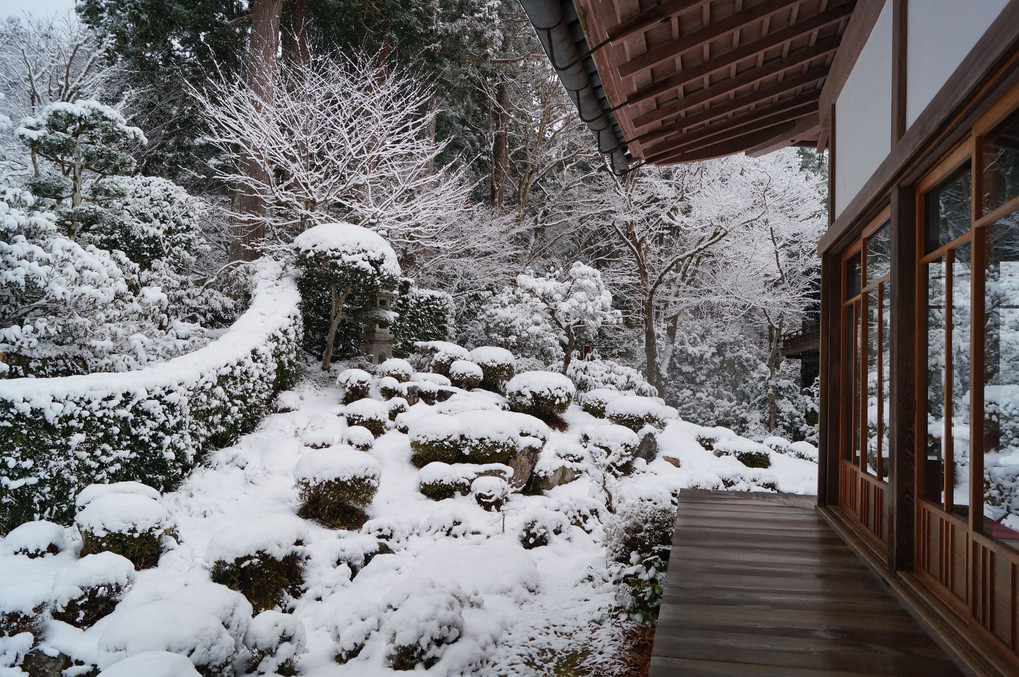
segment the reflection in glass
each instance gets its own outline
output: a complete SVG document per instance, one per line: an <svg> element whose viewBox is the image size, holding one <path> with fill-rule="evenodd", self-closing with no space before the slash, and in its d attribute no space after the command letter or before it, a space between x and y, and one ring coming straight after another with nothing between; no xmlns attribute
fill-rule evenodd
<svg viewBox="0 0 1019 677"><path fill-rule="evenodd" d="M857 253L846 261L845 276L845 300L849 300L859 295L861 290L861 258L860 253Z"/></svg>
<svg viewBox="0 0 1019 677"><path fill-rule="evenodd" d="M969 489L970 387L970 340L971 324L970 319L972 274L971 261L971 245L967 243L960 246L952 252L951 300L952 304L951 323L952 327L951 350L951 414L953 511L964 517L968 517Z"/></svg>
<svg viewBox="0 0 1019 677"><path fill-rule="evenodd" d="M881 285L881 320L882 334L880 342L881 346L881 391L880 398L882 415L880 436L881 440L880 454L882 460L880 470L880 479L887 479L889 475L890 441L889 432L890 396L889 388L891 371L890 308L889 283L884 281Z"/></svg>
<svg viewBox="0 0 1019 677"><path fill-rule="evenodd" d="M927 301L926 324L927 354L926 380L927 386L926 410L927 424L925 455L922 471L922 497L938 505L944 505L943 485L945 433L945 392L944 383L945 369L945 263L942 257L927 264Z"/></svg>
<svg viewBox="0 0 1019 677"><path fill-rule="evenodd" d="M1013 214L986 229L987 245L986 250L984 366L984 411L983 438L984 453L983 510L985 532L1019 550L1019 215Z"/></svg>
<svg viewBox="0 0 1019 677"><path fill-rule="evenodd" d="M994 130L985 140L983 157L984 175L983 187L984 191L983 206L985 214L1005 204L1010 200L1019 197L1019 114L1015 114Z"/></svg>
<svg viewBox="0 0 1019 677"><path fill-rule="evenodd" d="M867 255L866 276L868 285L889 274L891 258L890 253L890 224L886 224L867 239Z"/></svg>
<svg viewBox="0 0 1019 677"><path fill-rule="evenodd" d="M879 315L878 294L876 289L865 294L865 303L867 317L866 360L866 462L863 469L870 474L877 475L879 447L879 391L878 351L879 329Z"/></svg>
<svg viewBox="0 0 1019 677"><path fill-rule="evenodd" d="M852 460L857 428L855 416L856 409L854 396L856 379L855 364L856 355L854 349L855 342L854 321L854 305L847 305L843 311L843 346L842 355L844 360L842 389L843 393L842 404L843 418L843 427L846 432L841 437L843 446L842 458L846 460Z"/></svg>
<svg viewBox="0 0 1019 677"><path fill-rule="evenodd" d="M854 405L853 426L853 455L852 460L853 464L859 467L861 459L862 440L861 429L861 390L859 378L854 378L853 385L853 399ZM862 308L858 300L854 305L854 348L853 355L855 370L858 374L863 370L862 361L863 351Z"/></svg>
<svg viewBox="0 0 1019 677"><path fill-rule="evenodd" d="M969 231L971 216L970 212L971 198L971 171L968 163L952 174L935 189L925 195L925 253L929 253L951 242Z"/></svg>

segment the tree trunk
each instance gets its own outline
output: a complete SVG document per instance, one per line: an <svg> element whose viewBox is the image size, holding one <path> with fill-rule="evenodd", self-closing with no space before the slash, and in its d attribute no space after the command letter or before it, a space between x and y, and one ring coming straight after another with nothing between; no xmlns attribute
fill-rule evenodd
<svg viewBox="0 0 1019 677"><path fill-rule="evenodd" d="M278 68L277 58L280 36L280 19L283 0L254 0L252 10L253 19L247 54L247 73L248 85L263 107L271 106L274 94L274 82ZM243 187L238 190L235 206L236 210L241 216L235 226L235 259L252 260L258 256L257 245L265 236L264 217L267 211L266 199ZM266 170L258 158L246 156L241 158L240 169L244 175L252 178L255 183L267 183L269 178Z"/></svg>
<svg viewBox="0 0 1019 677"><path fill-rule="evenodd" d="M565 348L565 355L562 370L562 374L566 374L572 358L572 354L576 347L576 338L571 331L567 331L567 340Z"/></svg>
<svg viewBox="0 0 1019 677"><path fill-rule="evenodd" d="M508 132L509 123L507 110L509 105L509 89L503 81L497 85L496 94L496 99L492 115L493 139L492 156L491 199L495 208L501 208L504 203L506 182L508 174L509 137Z"/></svg>
<svg viewBox="0 0 1019 677"><path fill-rule="evenodd" d="M283 36L283 50L289 59L306 65L310 62L308 0L289 0L288 4L289 10L289 27Z"/></svg>
<svg viewBox="0 0 1019 677"><path fill-rule="evenodd" d="M774 432L777 427L777 395L775 389L775 379L781 360L782 320L777 327L769 324L769 349L768 364L769 376L768 399L769 421L769 432Z"/></svg>
<svg viewBox="0 0 1019 677"><path fill-rule="evenodd" d="M330 367L335 340L335 336L342 317L342 308L346 298L350 291L351 286L349 285L340 293L335 283L330 286L331 304L331 308L329 329L326 338L326 343L321 367L323 371L328 371Z"/></svg>
<svg viewBox="0 0 1019 677"><path fill-rule="evenodd" d="M647 298L644 302L644 330L647 380L656 389L660 397L664 395L665 390L658 363L658 349L655 329L653 299Z"/></svg>

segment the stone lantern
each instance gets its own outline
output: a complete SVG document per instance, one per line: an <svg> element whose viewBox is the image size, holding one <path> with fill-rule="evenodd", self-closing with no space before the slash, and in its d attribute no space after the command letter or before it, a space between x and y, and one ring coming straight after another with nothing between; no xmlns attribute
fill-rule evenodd
<svg viewBox="0 0 1019 677"><path fill-rule="evenodd" d="M393 357L393 339L390 328L397 315L393 310L393 306L397 297L396 292L380 291L376 297L376 306L373 313L366 319L365 331L363 336L362 351L373 364L379 364Z"/></svg>

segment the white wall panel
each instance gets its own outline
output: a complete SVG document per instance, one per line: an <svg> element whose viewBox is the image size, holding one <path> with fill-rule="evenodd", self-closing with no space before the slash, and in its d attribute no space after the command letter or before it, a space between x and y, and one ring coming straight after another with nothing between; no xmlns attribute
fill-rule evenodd
<svg viewBox="0 0 1019 677"><path fill-rule="evenodd" d="M907 17L907 103L906 108L907 126L912 125L1001 11L1007 4L1007 0L909 0Z"/></svg>
<svg viewBox="0 0 1019 677"><path fill-rule="evenodd" d="M891 139L892 13L892 3L887 1L836 102L835 127L835 216L839 215L856 195L890 151Z"/></svg>

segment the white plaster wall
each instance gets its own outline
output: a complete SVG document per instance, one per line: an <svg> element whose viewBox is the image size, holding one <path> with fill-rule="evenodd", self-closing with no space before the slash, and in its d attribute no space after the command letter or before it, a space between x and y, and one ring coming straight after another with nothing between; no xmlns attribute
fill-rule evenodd
<svg viewBox="0 0 1019 677"><path fill-rule="evenodd" d="M887 1L836 102L835 125L835 216L837 217L853 199L890 151L891 139L892 12L892 3ZM912 0L922 4L926 0Z"/></svg>
<svg viewBox="0 0 1019 677"><path fill-rule="evenodd" d="M1009 0L909 0L907 17L907 55L906 110L907 126L912 125L1005 6Z"/></svg>

